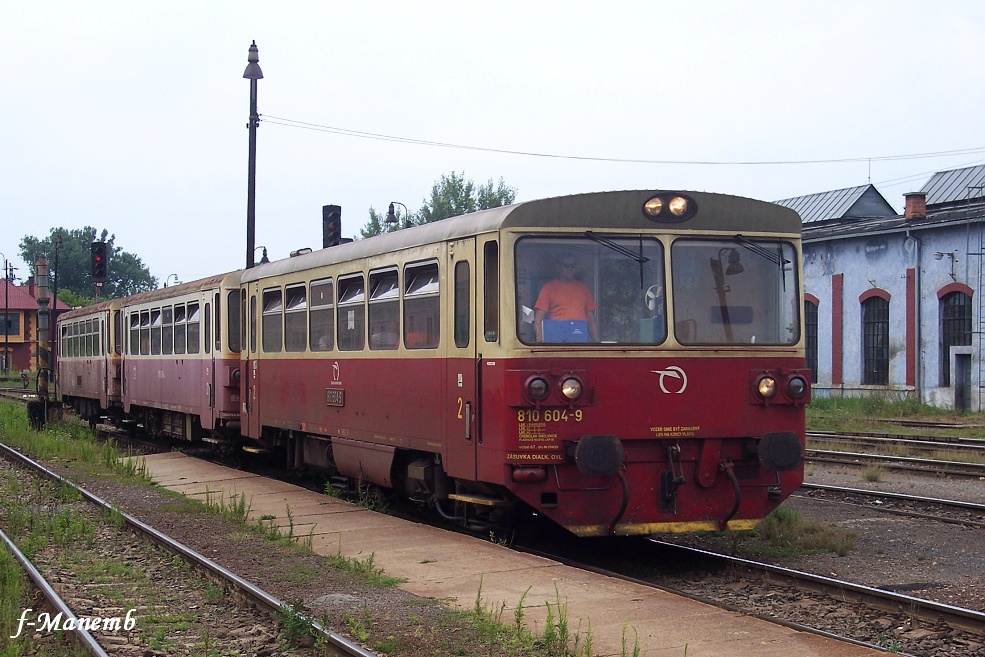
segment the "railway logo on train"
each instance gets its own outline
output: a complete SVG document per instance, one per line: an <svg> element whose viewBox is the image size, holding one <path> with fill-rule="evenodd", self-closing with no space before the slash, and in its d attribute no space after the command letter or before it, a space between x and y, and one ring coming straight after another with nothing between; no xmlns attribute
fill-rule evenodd
<svg viewBox="0 0 985 657"><path fill-rule="evenodd" d="M473 529L501 526L539 515L581 537L752 528L800 485L803 477L804 418L812 381L804 360L801 222L796 212L770 203L711 193L639 190L575 195L518 203L322 249L61 314L58 325L58 381L62 398L84 418L142 427L147 433L249 452L343 483L380 486Z"/></svg>

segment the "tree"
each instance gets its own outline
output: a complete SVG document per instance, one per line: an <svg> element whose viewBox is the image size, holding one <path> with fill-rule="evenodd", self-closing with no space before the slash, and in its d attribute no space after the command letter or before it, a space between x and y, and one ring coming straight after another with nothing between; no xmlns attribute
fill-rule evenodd
<svg viewBox="0 0 985 657"><path fill-rule="evenodd" d="M370 219L360 232L363 238L394 231L400 228L423 224L447 218L513 203L516 196L516 189L507 186L502 178L496 184L490 179L485 184L477 186L472 180L466 180L464 174L458 174L453 171L448 175L442 175L433 185L430 198L422 201L422 207L415 213L411 213L406 219L406 226L398 224L386 224L383 217L370 207Z"/></svg>
<svg viewBox="0 0 985 657"><path fill-rule="evenodd" d="M395 223L391 224L386 224L384 216L376 212L374 208L370 206L369 213L369 219L366 225L360 229L361 238L366 238L386 233L393 232L399 228L399 224Z"/></svg>
<svg viewBox="0 0 985 657"><path fill-rule="evenodd" d="M41 239L28 235L24 236L20 243L20 256L29 266L33 276L34 264L39 257L45 257L53 277L55 262L55 245L59 237L63 242L58 252L58 277L59 297L64 289L73 292L81 299L95 295L95 286L92 280L90 256L91 252L90 244L94 241L103 241L107 242L108 264L108 277L100 292L100 298L124 296L157 288L158 281L143 264L140 258L115 246L115 235L110 235L104 228L97 239L97 229L87 226L81 229L53 228L47 238Z"/></svg>

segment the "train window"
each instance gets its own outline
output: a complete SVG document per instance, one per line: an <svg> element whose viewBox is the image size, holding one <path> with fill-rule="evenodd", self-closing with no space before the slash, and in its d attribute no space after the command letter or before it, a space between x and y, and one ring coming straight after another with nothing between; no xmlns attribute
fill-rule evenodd
<svg viewBox="0 0 985 657"><path fill-rule="evenodd" d="M720 240L677 239L671 247L672 290L674 306L674 324L677 340L683 344L725 344L792 345L799 341L801 309L798 302L798 285L796 253L791 243L774 240L753 240L737 236L733 239Z"/></svg>
<svg viewBox="0 0 985 657"><path fill-rule="evenodd" d="M310 351L331 351L334 345L334 291L332 278L322 280L312 281L310 287L310 310L309 314L310 330Z"/></svg>
<svg viewBox="0 0 985 657"><path fill-rule="evenodd" d="M186 318L186 307L182 304L174 305L174 333L173 348L174 354L186 354L186 339L187 335L185 322Z"/></svg>
<svg viewBox="0 0 985 657"><path fill-rule="evenodd" d="M517 336L524 343L576 344L587 343L653 345L664 343L666 336L666 307L664 289L663 245L653 237L608 235L604 237L576 237L524 238L518 241L515 250L515 299Z"/></svg>
<svg viewBox="0 0 985 657"><path fill-rule="evenodd" d="M483 249L484 257L484 334L486 342L497 342L499 338L499 296L500 292L499 277L498 243L493 240L485 244Z"/></svg>
<svg viewBox="0 0 985 657"><path fill-rule="evenodd" d="M369 344L371 350L392 350L397 348L399 343L399 298L400 294L397 269L370 272L369 323Z"/></svg>
<svg viewBox="0 0 985 657"><path fill-rule="evenodd" d="M171 306L162 307L162 355L169 355L173 354L174 342L173 310Z"/></svg>
<svg viewBox="0 0 985 657"><path fill-rule="evenodd" d="M113 320L113 332L114 352L117 356L122 354L122 346L123 336L121 311L115 310L112 312Z"/></svg>
<svg viewBox="0 0 985 657"><path fill-rule="evenodd" d="M470 319L471 315L470 298L471 285L469 261L459 261L455 267L454 312L454 333L456 347L463 348L468 347L470 343Z"/></svg>
<svg viewBox="0 0 985 657"><path fill-rule="evenodd" d="M304 352L307 346L307 290L304 284L289 286L286 289L285 324L285 349L289 352Z"/></svg>
<svg viewBox="0 0 985 657"><path fill-rule="evenodd" d="M215 326L214 337L214 347L217 352L221 350L221 308L220 303L221 295L217 292L214 296L213 302Z"/></svg>
<svg viewBox="0 0 985 657"><path fill-rule="evenodd" d="M257 334L257 302L256 295L250 295L250 306L249 310L250 314L249 326L250 334L250 352L255 354L257 347L257 342L256 338Z"/></svg>
<svg viewBox="0 0 985 657"><path fill-rule="evenodd" d="M150 312L146 310L140 312L139 352L142 355L150 355ZM91 336L87 334L87 351L91 354Z"/></svg>
<svg viewBox="0 0 985 657"><path fill-rule="evenodd" d="M92 356L91 333L91 320L85 320L84 325L84 332L85 345L84 356Z"/></svg>
<svg viewBox="0 0 985 657"><path fill-rule="evenodd" d="M129 347L129 354L134 355L139 353L139 313L133 313L129 315L130 332Z"/></svg>
<svg viewBox="0 0 985 657"><path fill-rule="evenodd" d="M360 350L364 347L365 297L364 280L362 274L341 277L338 280L338 314L337 329L338 349L347 351Z"/></svg>
<svg viewBox="0 0 985 657"><path fill-rule="evenodd" d="M187 353L192 354L199 353L200 349L200 308L198 303L189 303L187 306L187 313L186 324L187 338L186 343L187 349Z"/></svg>
<svg viewBox="0 0 985 657"><path fill-rule="evenodd" d="M234 290L227 294L227 338L229 351L233 353L240 353L242 346L242 327L243 323L241 318L240 291Z"/></svg>
<svg viewBox="0 0 985 657"><path fill-rule="evenodd" d="M212 340L213 337L211 328L212 324L211 317L211 304L206 303L204 307L204 328L202 334L204 339L203 341L205 353L210 353Z"/></svg>
<svg viewBox="0 0 985 657"><path fill-rule="evenodd" d="M151 355L161 355L162 339L162 324L161 309L153 309L151 312Z"/></svg>
<svg viewBox="0 0 985 657"><path fill-rule="evenodd" d="M404 316L404 344L409 349L437 348L439 344L440 332L440 311L439 278L438 266L436 262L408 266L405 271Z"/></svg>
<svg viewBox="0 0 985 657"><path fill-rule="evenodd" d="M271 288L263 291L262 332L262 350L269 353L275 353L282 351L283 335L283 305L282 292L280 288Z"/></svg>

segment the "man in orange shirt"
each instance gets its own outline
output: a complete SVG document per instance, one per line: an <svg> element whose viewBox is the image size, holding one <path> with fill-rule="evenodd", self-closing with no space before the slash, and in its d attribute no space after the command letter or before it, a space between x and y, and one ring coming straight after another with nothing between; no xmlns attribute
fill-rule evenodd
<svg viewBox="0 0 985 657"><path fill-rule="evenodd" d="M579 320L587 323L589 341L599 342L598 326L595 312L596 306L591 292L586 284L575 278L576 266L574 255L562 254L556 261L558 277L545 284L541 289L534 307L534 323L537 341L542 343L544 338L543 327L543 320Z"/></svg>

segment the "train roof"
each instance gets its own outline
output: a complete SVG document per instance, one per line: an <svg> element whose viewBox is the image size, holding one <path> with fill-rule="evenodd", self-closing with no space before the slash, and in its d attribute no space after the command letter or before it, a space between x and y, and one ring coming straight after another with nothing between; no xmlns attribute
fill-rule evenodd
<svg viewBox="0 0 985 657"><path fill-rule="evenodd" d="M233 276L232 282L238 283L243 270L238 270L208 277L189 282L139 293L126 297L112 299L58 314L58 321L69 320L94 314L112 309L135 304L167 299L190 293L217 287L228 277Z"/></svg>
<svg viewBox="0 0 985 657"><path fill-rule="evenodd" d="M769 202L722 194L656 189L588 193L528 201L480 211L352 242L257 266L242 273L242 281L246 282L413 247L454 240L509 228L580 228L602 232L609 230L624 231L651 230L662 227L668 230L733 230L737 232L777 232L800 235L802 222L795 211ZM645 217L642 211L644 203L656 194L671 192L689 196L697 203L698 213L686 222L672 224L659 224Z"/></svg>

